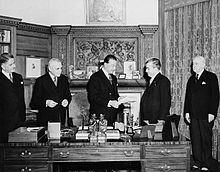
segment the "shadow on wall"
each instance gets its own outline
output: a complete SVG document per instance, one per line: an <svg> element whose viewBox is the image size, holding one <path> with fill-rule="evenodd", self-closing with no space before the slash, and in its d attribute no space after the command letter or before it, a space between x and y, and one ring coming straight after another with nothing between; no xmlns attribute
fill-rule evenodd
<svg viewBox="0 0 220 172"><path fill-rule="evenodd" d="M89 116L89 103L87 97L87 92L78 92L76 93L72 93L72 100L69 106L69 113L70 111L69 117L73 119L73 125L77 126L81 126L83 121L85 126L88 122Z"/></svg>

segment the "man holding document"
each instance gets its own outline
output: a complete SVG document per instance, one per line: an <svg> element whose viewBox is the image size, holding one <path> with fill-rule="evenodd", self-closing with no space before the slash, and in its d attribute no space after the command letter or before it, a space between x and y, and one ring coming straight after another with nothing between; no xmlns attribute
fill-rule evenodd
<svg viewBox="0 0 220 172"><path fill-rule="evenodd" d="M117 118L117 114L118 110L120 104L125 103L126 99L125 97L120 97L118 91L117 85L118 85L116 76L113 74L115 71L117 62L117 58L115 56L111 55L107 55L104 60L104 63L102 68L97 72L92 75L89 80L87 85L88 99L88 100L90 104L90 115L92 114L101 115L99 114L104 114L108 122L108 126L113 126L113 125Z"/></svg>

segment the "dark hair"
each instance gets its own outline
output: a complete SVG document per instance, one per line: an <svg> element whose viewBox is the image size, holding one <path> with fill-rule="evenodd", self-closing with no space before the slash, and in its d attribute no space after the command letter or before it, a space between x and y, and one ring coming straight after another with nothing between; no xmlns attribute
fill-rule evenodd
<svg viewBox="0 0 220 172"><path fill-rule="evenodd" d="M143 77L147 83L148 81L149 83L149 81L151 77L149 77L146 71L146 66L144 66L143 71Z"/></svg>
<svg viewBox="0 0 220 172"><path fill-rule="evenodd" d="M15 57L11 54L7 53L4 53L0 55L0 65L7 62L9 59L13 58Z"/></svg>
<svg viewBox="0 0 220 172"><path fill-rule="evenodd" d="M111 59L117 61L117 58L113 55L107 55L104 59L104 63L109 63L110 58Z"/></svg>
<svg viewBox="0 0 220 172"><path fill-rule="evenodd" d="M161 66L160 60L158 58L154 57L153 57L149 59L148 59L145 64L150 63L148 62L152 62L153 63L155 67L158 67L156 68L160 70Z"/></svg>

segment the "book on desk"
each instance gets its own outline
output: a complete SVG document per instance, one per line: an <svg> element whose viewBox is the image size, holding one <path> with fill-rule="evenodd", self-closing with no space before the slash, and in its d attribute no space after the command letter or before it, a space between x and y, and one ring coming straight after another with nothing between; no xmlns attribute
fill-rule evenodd
<svg viewBox="0 0 220 172"><path fill-rule="evenodd" d="M20 127L10 132L9 133L9 138L8 142L35 142L35 143L39 142L42 138L46 136L45 131L45 127Z"/></svg>
<svg viewBox="0 0 220 172"><path fill-rule="evenodd" d="M112 140L117 139L115 140L120 139L120 132L117 130L112 129L108 129L106 132L107 137L107 141L108 139ZM76 140L85 140L89 139L89 134L91 134L87 131L89 130L79 130L76 134Z"/></svg>

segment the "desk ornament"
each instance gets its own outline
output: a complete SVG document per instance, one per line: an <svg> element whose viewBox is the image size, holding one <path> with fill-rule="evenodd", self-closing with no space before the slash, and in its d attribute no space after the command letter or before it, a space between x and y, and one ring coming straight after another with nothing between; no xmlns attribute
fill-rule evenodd
<svg viewBox="0 0 220 172"><path fill-rule="evenodd" d="M90 142L96 142L103 143L107 141L107 137L106 133L107 129L107 121L104 117L104 114L100 114L100 118L98 118L97 119L96 114L92 114L91 117L91 119L89 121L89 138Z"/></svg>
<svg viewBox="0 0 220 172"><path fill-rule="evenodd" d="M130 142L132 138L133 134L133 118L131 114L131 107L130 103L124 103L123 115L124 117L124 133L121 137L124 141L128 141Z"/></svg>
<svg viewBox="0 0 220 172"><path fill-rule="evenodd" d="M89 121L89 128L88 126L89 131L90 135L89 133L89 138L90 142L97 142L98 141L97 138L98 140L97 136L98 126L98 121L100 120L96 119L96 114L92 114L91 117L91 119Z"/></svg>
<svg viewBox="0 0 220 172"><path fill-rule="evenodd" d="M100 114L99 126L98 131L98 141L99 143L103 143L107 142L107 137L106 133L107 129L107 121L104 117L104 114Z"/></svg>

